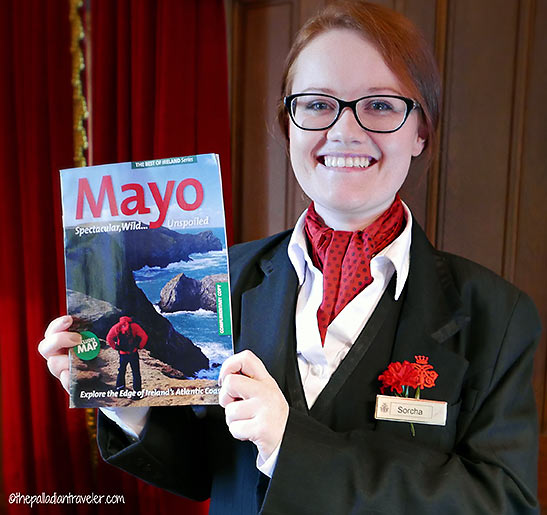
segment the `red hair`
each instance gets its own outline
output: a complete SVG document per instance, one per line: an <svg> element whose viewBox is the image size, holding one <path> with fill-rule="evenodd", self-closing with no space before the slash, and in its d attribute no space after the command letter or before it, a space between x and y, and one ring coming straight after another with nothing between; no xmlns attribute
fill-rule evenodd
<svg viewBox="0 0 547 515"><path fill-rule="evenodd" d="M334 29L346 29L353 30L373 45L383 58L388 67L400 81L404 94L417 101L421 107L421 131L426 141L425 155L430 159L436 146L436 133L441 107L441 88L439 74L435 59L429 46L421 33L410 20L393 10L374 4L359 0L340 0L329 5L323 10L307 21L298 33L286 60L282 83L282 98L278 108L278 119L285 137L288 138L288 115L283 105L283 98L291 93L295 62L302 51L311 41L321 34Z"/></svg>

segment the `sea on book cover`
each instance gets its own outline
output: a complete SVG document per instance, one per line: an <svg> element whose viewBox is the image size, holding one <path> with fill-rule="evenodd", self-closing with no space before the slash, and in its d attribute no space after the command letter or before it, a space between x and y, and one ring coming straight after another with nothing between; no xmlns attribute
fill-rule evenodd
<svg viewBox="0 0 547 515"><path fill-rule="evenodd" d="M202 155L84 167L61 170L67 301L67 311L75 318L71 330L81 333L82 343L70 350L70 407L91 407L218 404L218 377L222 362L233 353L232 347L228 260L219 158L216 154Z"/></svg>

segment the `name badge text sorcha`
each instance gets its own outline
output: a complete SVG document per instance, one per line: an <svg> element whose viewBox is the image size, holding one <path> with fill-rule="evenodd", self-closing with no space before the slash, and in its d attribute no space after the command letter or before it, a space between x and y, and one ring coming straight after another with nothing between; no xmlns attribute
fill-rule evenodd
<svg viewBox="0 0 547 515"><path fill-rule="evenodd" d="M375 418L379 420L385 420L401 422L417 423L444 426L446 423L447 403L443 401L435 401L431 400L407 398L383 395L377 395L376 401Z"/></svg>

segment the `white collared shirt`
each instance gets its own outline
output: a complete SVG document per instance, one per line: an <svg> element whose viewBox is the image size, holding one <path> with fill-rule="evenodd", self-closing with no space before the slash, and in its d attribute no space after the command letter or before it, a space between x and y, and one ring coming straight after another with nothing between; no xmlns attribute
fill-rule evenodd
<svg viewBox="0 0 547 515"><path fill-rule="evenodd" d="M372 258L370 265L373 282L348 303L330 324L327 330L324 347L321 343L317 321L317 311L322 301L323 293L323 275L314 265L307 251L307 241L304 231L305 211L298 219L288 247L288 256L298 276L299 288L296 311L296 334L298 363L307 403L311 407L340 363L344 358L370 318L394 273L396 273L395 301L399 298L408 277L412 222L411 211L404 205L405 215L407 222L403 231L393 242Z"/></svg>
<svg viewBox="0 0 547 515"><path fill-rule="evenodd" d="M405 228L397 238L371 259L370 267L373 282L348 303L330 324L327 330L324 347L321 342L317 320L317 311L322 301L323 293L323 275L314 265L308 253L307 241L304 231L305 212L299 217L288 245L288 255L298 277L299 287L296 310L296 342L297 360L307 404L311 408L337 368L349 351L376 308L394 273L396 273L395 300L399 299L409 274L412 216L407 206L403 203L406 221ZM279 446L265 462L259 455L257 459L257 466L261 472L271 477L278 457L280 446Z"/></svg>

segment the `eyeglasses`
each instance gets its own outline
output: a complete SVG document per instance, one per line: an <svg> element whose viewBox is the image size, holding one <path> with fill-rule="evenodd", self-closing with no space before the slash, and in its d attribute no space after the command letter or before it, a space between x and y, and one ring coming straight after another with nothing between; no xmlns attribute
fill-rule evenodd
<svg viewBox="0 0 547 515"><path fill-rule="evenodd" d="M292 122L302 130L324 130L333 126L339 118L342 111L347 107L351 109L359 125L367 131L379 133L393 133L402 127L413 109L420 108L420 104L409 98L394 95L366 96L350 101L344 101L328 94L305 93L298 93L284 97L284 104L288 111Z"/></svg>

